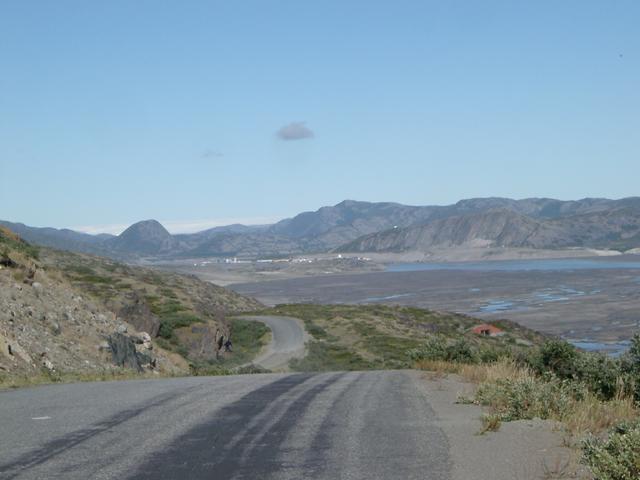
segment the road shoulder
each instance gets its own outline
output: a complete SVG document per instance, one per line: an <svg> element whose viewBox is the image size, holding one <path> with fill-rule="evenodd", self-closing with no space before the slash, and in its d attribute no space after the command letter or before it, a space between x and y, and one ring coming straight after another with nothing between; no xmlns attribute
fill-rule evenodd
<svg viewBox="0 0 640 480"><path fill-rule="evenodd" d="M498 431L479 434L482 428L481 418L483 411L480 406L455 403L460 395L471 396L473 385L462 381L453 375L437 377L424 372L415 372L420 377L418 381L436 415L438 425L448 438L452 463L452 480L486 479L499 480L510 480L544 478L564 478L561 474L573 461L574 452L563 445L563 434L555 422L536 419L503 423Z"/></svg>

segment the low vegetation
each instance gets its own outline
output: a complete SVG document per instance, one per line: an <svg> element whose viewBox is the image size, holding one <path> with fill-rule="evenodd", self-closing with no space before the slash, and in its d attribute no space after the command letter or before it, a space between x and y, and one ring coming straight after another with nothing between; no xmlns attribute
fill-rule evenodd
<svg viewBox="0 0 640 480"><path fill-rule="evenodd" d="M21 239L20 237L9 230L0 226L0 260L5 261L6 262L10 257L9 252L17 252L31 259L38 259L40 251L38 247L30 244Z"/></svg>
<svg viewBox="0 0 640 480"><path fill-rule="evenodd" d="M430 338L422 347L408 352L418 367L427 370L458 374L467 380L479 384L473 398L460 398L461 402L471 402L487 407L489 411L483 419L483 431L497 430L502 422L533 418L550 419L560 422L582 452L582 460L592 471L597 479L610 480L636 479L640 470L640 425L639 420L640 386L640 335L636 335L628 352L616 359L599 354L582 352L562 340L549 340L527 351L521 350L497 349L491 354L463 339L451 340L441 337Z"/></svg>
<svg viewBox="0 0 640 480"><path fill-rule="evenodd" d="M238 318L229 319L232 342L233 355L221 355L216 358L211 358L192 361L189 366L192 375L222 375L242 373L264 373L269 371L253 365L250 362L271 339L271 331L264 323Z"/></svg>
<svg viewBox="0 0 640 480"><path fill-rule="evenodd" d="M640 421L623 422L610 431L608 437L604 439L592 436L585 440L583 444L584 461L591 469L598 480L623 480L640 478Z"/></svg>
<svg viewBox="0 0 640 480"><path fill-rule="evenodd" d="M438 312L412 307L377 305L337 305L291 304L278 306L258 313L296 317L304 321L306 330L313 338L309 343L306 358L292 361L289 366L294 370L304 371L392 369L413 368L415 359L406 352L418 352L433 338L442 338L455 344L455 340L463 339L465 343L481 352L482 358L486 358L498 351L528 349L528 345L542 342L545 337L511 322L499 322L505 334L499 337L478 336L469 331L479 323L477 319L464 315Z"/></svg>

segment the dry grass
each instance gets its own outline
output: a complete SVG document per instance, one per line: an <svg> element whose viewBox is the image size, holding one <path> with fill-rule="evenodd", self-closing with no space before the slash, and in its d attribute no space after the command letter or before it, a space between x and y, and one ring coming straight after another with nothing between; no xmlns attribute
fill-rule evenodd
<svg viewBox="0 0 640 480"><path fill-rule="evenodd" d="M489 364L464 364L460 366L458 373L467 381L478 384L488 382L492 383L500 379L508 378L511 379L521 379L525 377L530 378L534 374L528 369L519 368L512 360L504 359L497 362Z"/></svg>
<svg viewBox="0 0 640 480"><path fill-rule="evenodd" d="M534 376L530 370L518 367L512 360L504 359L497 362L489 364L464 364L439 360L423 360L416 363L416 368L430 372L441 374L458 374L466 381L477 384L488 382L494 382L500 379L520 379L525 377L529 378Z"/></svg>
<svg viewBox="0 0 640 480"><path fill-rule="evenodd" d="M640 412L630 396L625 396L620 388L620 392L615 399L604 402L588 391L583 398L570 401L563 410L552 415L549 419L561 422L572 437L580 438L589 433L600 434L622 421L638 418ZM505 359L491 364L462 364L443 361L419 361L416 366L435 375L457 374L466 381L478 385L491 385L502 380L522 382L538 382L542 385L543 380L536 376L530 369L517 366L512 360ZM495 413L504 406L499 402L509 402L508 398L496 398L496 405L489 405L491 413L483 418L484 426L482 431L490 431L495 427L499 428L499 422L495 422Z"/></svg>
<svg viewBox="0 0 640 480"><path fill-rule="evenodd" d="M568 431L575 437L582 437L588 433L593 433L597 434L605 431L622 421L636 419L640 413L635 406L632 398L619 398L604 402L600 400L591 394L588 394L584 399L573 403L565 415L558 419L565 425Z"/></svg>
<svg viewBox="0 0 640 480"><path fill-rule="evenodd" d="M482 429L477 433L481 435L487 432L494 432L499 430L502 422L499 415L491 414L487 414L482 416L481 421L482 419Z"/></svg>

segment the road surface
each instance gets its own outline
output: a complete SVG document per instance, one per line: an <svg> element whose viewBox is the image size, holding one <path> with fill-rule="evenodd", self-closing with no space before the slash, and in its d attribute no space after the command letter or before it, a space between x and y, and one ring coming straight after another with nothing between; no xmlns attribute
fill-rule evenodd
<svg viewBox="0 0 640 480"><path fill-rule="evenodd" d="M278 374L187 378L59 385L0 392L0 479L180 479L184 480L235 479L423 479L442 480L450 478L450 463L447 439L437 425L418 373L405 371L308 374Z"/></svg>
<svg viewBox="0 0 640 480"><path fill-rule="evenodd" d="M272 330L272 342L267 347L264 352L254 359L252 363L274 371L283 370L287 370L289 361L294 358L300 358L304 357L306 335L301 320L288 317L276 316L248 316L243 318L250 320L258 321L266 324Z"/></svg>

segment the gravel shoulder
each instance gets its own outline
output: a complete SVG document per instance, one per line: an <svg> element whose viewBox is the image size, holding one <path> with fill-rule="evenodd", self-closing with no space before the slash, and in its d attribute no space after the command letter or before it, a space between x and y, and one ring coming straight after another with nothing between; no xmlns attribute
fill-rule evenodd
<svg viewBox="0 0 640 480"><path fill-rule="evenodd" d="M422 377L422 390L437 418L436 424L441 428L448 440L452 465L451 480L485 479L490 480L525 480L543 478L569 478L560 475L563 470L575 465L575 452L564 446L562 432L554 422L537 419L503 423L498 431L479 434L482 428L481 418L483 411L479 406L456 403L459 395L471 396L474 388L472 384L464 383L453 375L434 379L427 373L416 373Z"/></svg>

